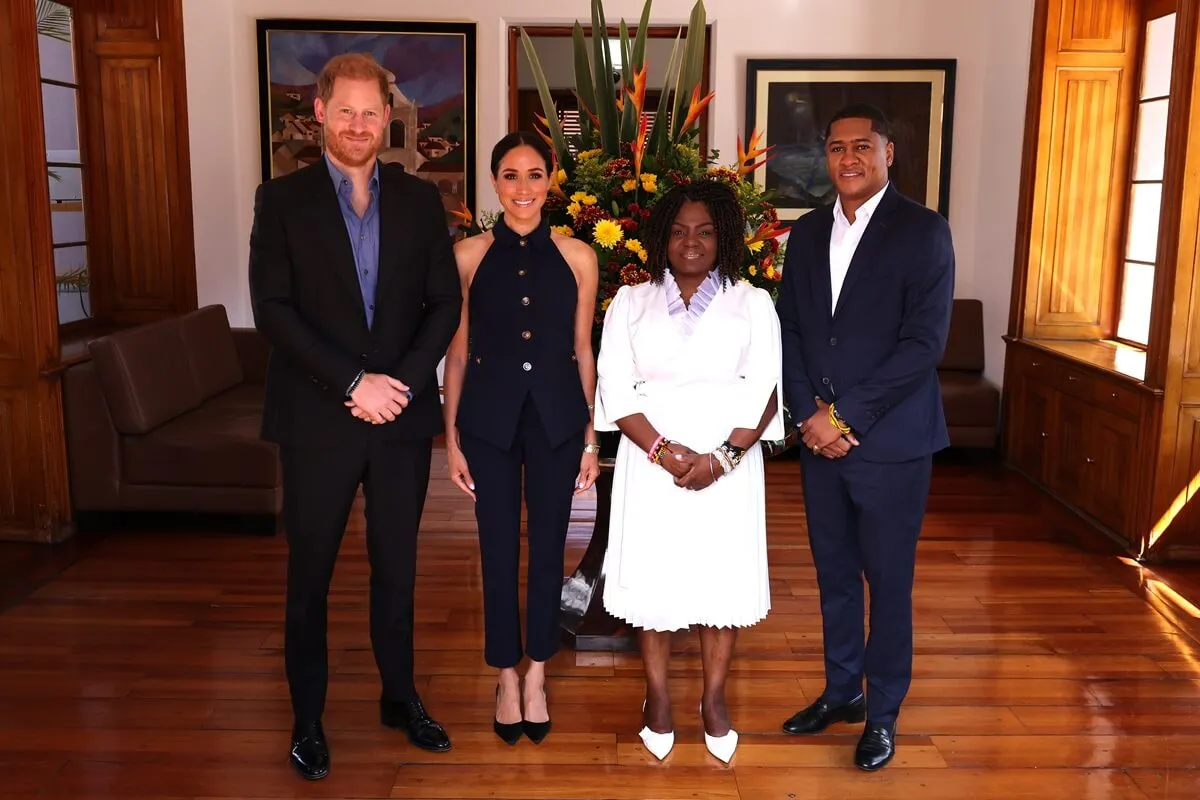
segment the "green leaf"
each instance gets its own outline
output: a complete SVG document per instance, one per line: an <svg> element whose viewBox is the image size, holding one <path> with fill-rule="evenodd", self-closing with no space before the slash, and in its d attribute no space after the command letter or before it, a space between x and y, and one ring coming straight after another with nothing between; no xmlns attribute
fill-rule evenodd
<svg viewBox="0 0 1200 800"><path fill-rule="evenodd" d="M627 92L623 92L624 98L619 131L619 142L631 142L636 134L637 122L637 116ZM634 83L630 52L630 45L627 25L622 18L619 25L619 33L622 56L622 70L623 82L625 89L632 90Z"/></svg>
<svg viewBox="0 0 1200 800"><path fill-rule="evenodd" d="M560 165L568 162L570 156L568 148L551 94L542 68L532 41L523 27L520 30L521 39L535 79L544 113L552 140L552 145Z"/></svg>
<svg viewBox="0 0 1200 800"><path fill-rule="evenodd" d="M607 27L602 6L602 0L592 0L591 16L592 24L593 60L595 72L596 113L600 124L601 147L606 154L619 155L618 128L618 117L612 80L612 65L608 45Z"/></svg>
<svg viewBox="0 0 1200 800"><path fill-rule="evenodd" d="M672 106L673 92L672 88L676 82L672 77L678 73L678 61L681 30L676 37L670 58L667 65L663 83L664 90L659 102L658 109L648 139L647 152L662 160L666 147L670 145L669 126L670 110Z"/></svg>
<svg viewBox="0 0 1200 800"><path fill-rule="evenodd" d="M705 41L706 35L706 12L702 0L697 0L690 17L688 27L688 33L685 39L681 73L674 104L675 112L672 122L673 139L678 141L694 90L700 84L703 74Z"/></svg>
<svg viewBox="0 0 1200 800"><path fill-rule="evenodd" d="M594 113L597 105L591 68L589 61L582 26L577 20L572 30L574 58L574 71L576 95L583 107ZM590 132L592 128L590 117L584 112L581 116L581 125L586 121L585 130Z"/></svg>

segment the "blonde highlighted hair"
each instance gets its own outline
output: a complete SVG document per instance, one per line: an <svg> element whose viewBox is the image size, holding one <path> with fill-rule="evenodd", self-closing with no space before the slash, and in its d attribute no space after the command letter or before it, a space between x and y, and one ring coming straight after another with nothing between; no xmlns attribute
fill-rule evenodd
<svg viewBox="0 0 1200 800"><path fill-rule="evenodd" d="M323 103L328 103L331 97L335 81L338 77L352 80L373 80L378 82L382 101L385 107L391 105L388 74L375 60L371 55L364 53L346 53L334 57L325 64L317 80L318 95Z"/></svg>

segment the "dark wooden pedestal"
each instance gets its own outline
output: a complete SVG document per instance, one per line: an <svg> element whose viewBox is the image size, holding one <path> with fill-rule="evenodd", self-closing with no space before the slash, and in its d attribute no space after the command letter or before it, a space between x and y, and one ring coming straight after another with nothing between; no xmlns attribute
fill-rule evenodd
<svg viewBox="0 0 1200 800"><path fill-rule="evenodd" d="M595 485L597 496L595 522L588 546L574 572L564 580L560 606L560 624L564 644L577 651L610 651L631 652L637 649L636 634L626 623L612 616L604 609L602 599L604 585L603 562L607 550L612 491L614 459L602 458L600 462L601 471Z"/></svg>

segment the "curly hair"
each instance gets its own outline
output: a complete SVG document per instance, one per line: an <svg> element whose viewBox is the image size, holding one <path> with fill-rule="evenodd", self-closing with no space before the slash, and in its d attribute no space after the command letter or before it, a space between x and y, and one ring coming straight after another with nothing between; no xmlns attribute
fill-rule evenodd
<svg viewBox="0 0 1200 800"><path fill-rule="evenodd" d="M723 283L733 284L737 282L744 255L745 217L734 191L724 183L710 178L674 187L663 196L652 210L645 232L647 255L646 267L654 284L661 284L669 267L668 252L673 223L685 202L701 202L706 206L713 219L717 241L716 267Z"/></svg>

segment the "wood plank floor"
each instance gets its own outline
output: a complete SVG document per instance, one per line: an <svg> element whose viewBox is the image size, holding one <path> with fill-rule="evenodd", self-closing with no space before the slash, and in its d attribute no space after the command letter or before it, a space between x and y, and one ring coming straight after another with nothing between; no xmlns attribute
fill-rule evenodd
<svg viewBox="0 0 1200 800"><path fill-rule="evenodd" d="M471 507L446 483L439 453L420 547L417 633L419 686L427 705L452 734L455 749L439 756L415 750L377 720L378 685L367 630L366 562L360 507L351 522L331 594L331 682L326 724L333 752L332 775L311 785L292 774L285 758L290 721L281 652L285 549L283 539L224 533L114 532L78 550L73 565L12 606L17 587L31 582L28 550L0 547L0 573L12 605L0 617L0 798L514 798L727 798L777 800L834 798L1182 800L1200 797L1200 612L1154 581L1160 577L1118 559L1096 537L1021 480L996 466L939 460L917 574L915 680L901 719L898 758L882 773L866 775L849 766L859 727L842 726L821 737L797 739L779 734L780 721L815 697L822 685L820 618L795 461L772 461L768 471L773 609L767 620L741 637L730 686L731 711L743 738L731 768L706 754L696 708L700 689L697 641L680 635L673 665L678 746L665 764L656 763L637 740L642 682L637 655L560 653L552 663L550 691L555 730L542 745L504 746L490 731L494 678L482 661L480 581ZM583 546L591 507L580 502L567 560L573 566ZM1196 585L1196 570L1180 569L1181 584Z"/></svg>

